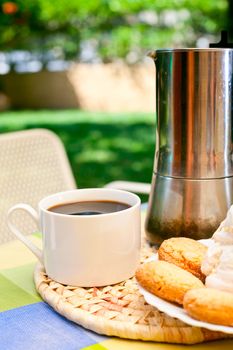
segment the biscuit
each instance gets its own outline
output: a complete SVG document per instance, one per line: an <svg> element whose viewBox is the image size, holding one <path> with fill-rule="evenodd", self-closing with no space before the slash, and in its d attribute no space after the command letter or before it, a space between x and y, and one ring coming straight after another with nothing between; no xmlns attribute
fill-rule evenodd
<svg viewBox="0 0 233 350"><path fill-rule="evenodd" d="M184 303L183 302L183 298L186 292L191 289L204 287L203 283L197 278L190 273L173 264L163 261L152 261L144 264L140 266L136 272L136 278L140 285L147 290L153 294L157 296L166 300L180 304Z"/></svg>
<svg viewBox="0 0 233 350"><path fill-rule="evenodd" d="M184 308L193 318L210 323L219 324L227 326L233 326L233 294L215 289L207 288L197 289L188 291L185 295L183 303Z"/></svg>
<svg viewBox="0 0 233 350"><path fill-rule="evenodd" d="M159 260L167 261L176 265L188 271L198 278L204 282L205 276L201 270L201 265L205 255L207 249L204 245L199 242L189 238L183 237L179 237L175 238L171 238L167 240L163 241L158 251Z"/></svg>

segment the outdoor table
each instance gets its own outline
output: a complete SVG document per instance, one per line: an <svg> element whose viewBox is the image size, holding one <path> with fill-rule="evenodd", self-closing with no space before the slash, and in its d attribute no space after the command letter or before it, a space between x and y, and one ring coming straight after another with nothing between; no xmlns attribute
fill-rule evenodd
<svg viewBox="0 0 233 350"><path fill-rule="evenodd" d="M14 240L0 246L0 349L3 350L70 350L87 349L92 350L126 350L130 349L145 350L164 350L168 349L171 350L186 349L190 346L184 345L176 345L160 343L128 340L118 338L99 335L84 328L68 320L54 311L51 307L42 300L35 290L33 279L33 272L36 260L35 256L18 240ZM233 348L233 340L223 340L197 345L192 345L192 349L197 349L201 350L214 349L229 350ZM39 233L31 235L32 241L36 244L41 245L41 238Z"/></svg>

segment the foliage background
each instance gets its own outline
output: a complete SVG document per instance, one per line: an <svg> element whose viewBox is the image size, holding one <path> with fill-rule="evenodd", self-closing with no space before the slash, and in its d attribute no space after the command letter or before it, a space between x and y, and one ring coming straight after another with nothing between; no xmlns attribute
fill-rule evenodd
<svg viewBox="0 0 233 350"><path fill-rule="evenodd" d="M110 181L119 180L150 182L152 174L155 136L154 133L154 114L135 114L124 113L120 114L98 113L90 113L76 110L62 111L54 111L43 110L39 111L19 111L3 112L0 119L0 133L16 131L34 128L44 128L49 129L56 133L60 138L65 146L72 168L77 183L80 188L91 187L101 187ZM146 200L145 196L141 198Z"/></svg>
<svg viewBox="0 0 233 350"><path fill-rule="evenodd" d="M106 62L123 59L130 63L135 63L141 60L145 55L145 51L152 48L167 47L196 46L201 37L209 41L214 40L221 29L228 29L232 26L230 16L232 1L222 0L215 1L211 0L98 0L20 0L10 1L0 0L0 50L6 51L23 49L32 51L47 61L50 57L48 53L58 58L68 59L77 59L81 61Z"/></svg>
<svg viewBox="0 0 233 350"><path fill-rule="evenodd" d="M74 60L81 62L95 63L121 61L132 64L142 61L145 56L145 52L151 49L167 47L183 47L208 46L208 42L218 42L220 30L226 29L233 34L233 0L63 0L0 0L0 66L6 62L17 71L16 64L19 59L38 60L47 68L47 62L55 60L67 61ZM154 114L126 114L116 115L100 113L89 114L82 111L12 111L1 112L0 121L0 133L39 127L50 129L59 135L66 148L79 187L91 187L102 186L107 182L120 179L150 182L152 173L154 150ZM25 52L23 58L14 52Z"/></svg>

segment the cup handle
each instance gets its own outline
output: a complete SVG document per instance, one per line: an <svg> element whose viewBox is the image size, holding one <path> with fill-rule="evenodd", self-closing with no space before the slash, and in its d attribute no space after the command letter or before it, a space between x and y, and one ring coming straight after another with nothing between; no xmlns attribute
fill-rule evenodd
<svg viewBox="0 0 233 350"><path fill-rule="evenodd" d="M27 212L32 218L39 228L39 218L38 214L35 209L33 209L30 205L22 203L18 204L17 204L10 208L7 214L7 222L8 226L12 233L28 247L34 255L38 258L41 263L43 263L42 250L37 247L32 241L19 231L17 227L11 222L11 217L14 211L18 210L22 210Z"/></svg>

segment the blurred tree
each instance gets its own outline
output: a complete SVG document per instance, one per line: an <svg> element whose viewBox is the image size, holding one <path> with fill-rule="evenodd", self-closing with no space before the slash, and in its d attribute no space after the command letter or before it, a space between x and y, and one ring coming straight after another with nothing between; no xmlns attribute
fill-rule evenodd
<svg viewBox="0 0 233 350"><path fill-rule="evenodd" d="M96 0L59 0L55 1L49 0L16 0L10 1L0 0L0 49L5 51L23 49L39 52L47 52L52 49L58 57L67 59L76 58L85 61L101 60L107 62L120 58L124 59L129 63L134 63L140 60L148 49L162 47L177 47L202 45L209 40L213 41L220 30L226 27L228 7L232 4L230 0L220 0L216 1L208 0Z"/></svg>
<svg viewBox="0 0 233 350"><path fill-rule="evenodd" d="M229 38L232 42L233 40L233 2L232 0L228 0L228 19L227 17L228 23L227 28L229 32Z"/></svg>

